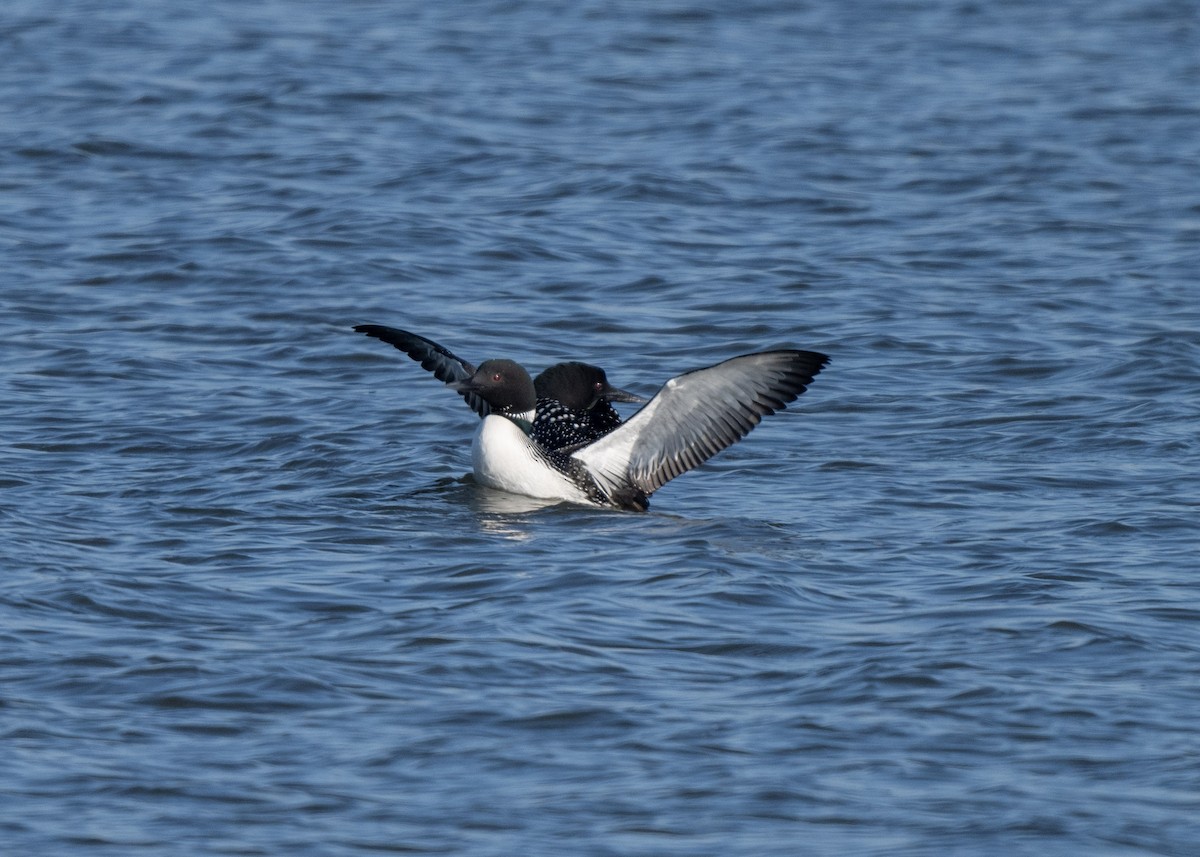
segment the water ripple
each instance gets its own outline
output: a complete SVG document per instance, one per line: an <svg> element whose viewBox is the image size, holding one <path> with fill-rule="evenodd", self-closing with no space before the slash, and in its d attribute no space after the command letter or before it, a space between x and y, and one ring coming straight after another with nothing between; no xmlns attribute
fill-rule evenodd
<svg viewBox="0 0 1200 857"><path fill-rule="evenodd" d="M0 222L4 269L0 473L0 733L6 740L5 842L25 854L115 853L793 854L798 840L814 853L1186 854L1197 840L1195 575L1197 334L1194 38L1174 5L945 5L688 7L483 5L275 4L158 8L141 0L55 9L18 0L0 27L6 52ZM650 395L670 376L750 350L791 347L826 350L835 360L805 397L706 466L665 486L648 515L609 513L494 493L467 476L474 415L411 361L349 332L369 320L419 330L473 361L507 355L539 368L564 358L600 362L620 385Z"/></svg>

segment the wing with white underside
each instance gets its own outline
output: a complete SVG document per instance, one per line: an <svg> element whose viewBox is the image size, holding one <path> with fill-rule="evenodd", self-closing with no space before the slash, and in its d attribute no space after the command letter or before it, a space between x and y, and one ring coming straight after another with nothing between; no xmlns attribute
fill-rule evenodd
<svg viewBox="0 0 1200 857"><path fill-rule="evenodd" d="M572 455L585 465L602 490L609 495L631 484L649 495L673 478L693 468L745 436L765 416L783 408L803 392L829 360L825 355L808 351L785 350L743 355L708 368L691 371L668 381L647 405L614 431Z"/></svg>
<svg viewBox="0 0 1200 857"><path fill-rule="evenodd" d="M451 353L448 349L428 339L404 330L375 324L355 325L354 330L385 342L404 352L428 371L432 372L437 379L447 384L466 380L474 374L476 367ZM491 411L489 405L477 393L465 392L460 394L471 408L481 417L486 417Z"/></svg>

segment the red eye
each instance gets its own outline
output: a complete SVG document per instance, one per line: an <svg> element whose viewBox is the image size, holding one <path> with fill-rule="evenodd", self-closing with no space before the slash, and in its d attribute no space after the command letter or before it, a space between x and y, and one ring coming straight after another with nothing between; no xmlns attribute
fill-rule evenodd
<svg viewBox="0 0 1200 857"><path fill-rule="evenodd" d="M492 377L492 381L497 382L501 381L501 374L499 373L495 373Z"/></svg>
<svg viewBox="0 0 1200 857"><path fill-rule="evenodd" d="M594 389L598 392L602 390L604 385L600 382L595 382L594 385Z"/></svg>

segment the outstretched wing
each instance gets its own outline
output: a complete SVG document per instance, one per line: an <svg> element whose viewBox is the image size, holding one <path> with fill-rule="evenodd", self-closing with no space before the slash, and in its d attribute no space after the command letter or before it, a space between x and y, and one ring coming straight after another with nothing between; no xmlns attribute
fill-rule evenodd
<svg viewBox="0 0 1200 857"><path fill-rule="evenodd" d="M829 359L826 355L808 351L787 350L746 354L707 368L692 371L669 380L649 403L621 426L573 455L585 465L602 490L609 496L632 485L649 495L673 478L693 468L745 436L765 416L780 410L804 392Z"/></svg>
<svg viewBox="0 0 1200 857"><path fill-rule="evenodd" d="M473 375L476 367L458 357L442 346L428 339L404 330L375 324L355 325L354 330L385 342L404 352L441 381L448 384L465 380ZM490 407L477 393L463 392L462 396L469 406L483 418L490 413Z"/></svg>

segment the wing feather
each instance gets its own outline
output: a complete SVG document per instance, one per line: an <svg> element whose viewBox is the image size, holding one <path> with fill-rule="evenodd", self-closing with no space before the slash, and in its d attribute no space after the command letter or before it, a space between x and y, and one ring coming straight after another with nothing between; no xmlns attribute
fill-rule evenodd
<svg viewBox="0 0 1200 857"><path fill-rule="evenodd" d="M672 479L696 467L745 436L766 416L782 409L804 392L830 358L812 351L784 350L743 355L708 368L691 371L668 381L647 405L614 431L573 455L584 464L603 491L609 495L631 484L649 495Z"/></svg>
<svg viewBox="0 0 1200 857"><path fill-rule="evenodd" d="M456 356L444 347L428 339L407 331L382 325L362 324L354 327L355 331L376 338L401 350L427 370L433 373L434 377L447 384L466 380L474 374L476 367ZM469 406L482 418L490 414L490 407L477 393L463 392L462 396Z"/></svg>

